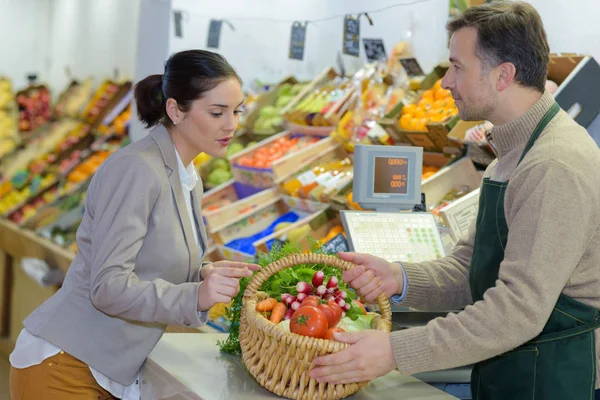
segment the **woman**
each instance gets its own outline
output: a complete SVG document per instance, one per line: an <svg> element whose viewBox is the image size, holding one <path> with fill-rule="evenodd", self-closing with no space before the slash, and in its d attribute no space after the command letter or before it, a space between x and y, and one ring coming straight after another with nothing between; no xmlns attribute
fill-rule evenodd
<svg viewBox="0 0 600 400"><path fill-rule="evenodd" d="M202 151L216 157L223 157L236 129L242 101L241 79L225 59L215 53L193 50L175 54L166 62L164 75L151 75L137 84L135 94L139 118L149 127L154 127L148 136L116 152L99 168L88 189L84 215L77 236L79 251L68 271L62 288L27 318L11 358L11 394L13 399L139 399L141 366L169 324L196 328L206 322L208 310L216 303L230 301L239 291L239 278L249 276L260 267L252 264L224 261L203 265L201 260L206 250L206 234L200 210L202 187L191 161Z"/></svg>

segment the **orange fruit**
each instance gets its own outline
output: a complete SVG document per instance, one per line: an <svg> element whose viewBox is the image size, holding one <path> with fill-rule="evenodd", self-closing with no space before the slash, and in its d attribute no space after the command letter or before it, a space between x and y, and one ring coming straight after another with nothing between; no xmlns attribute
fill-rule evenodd
<svg viewBox="0 0 600 400"><path fill-rule="evenodd" d="M435 91L435 100L442 100L447 99L452 97L451 94L450 90L440 89Z"/></svg>
<svg viewBox="0 0 600 400"><path fill-rule="evenodd" d="M432 106L434 101L435 100L427 98L423 98L418 102L418 106L422 108L427 108Z"/></svg>
<svg viewBox="0 0 600 400"><path fill-rule="evenodd" d="M446 108L449 106L449 102L448 99L442 99L440 100L436 100L433 105L434 108L441 109Z"/></svg>
<svg viewBox="0 0 600 400"><path fill-rule="evenodd" d="M432 89L435 91L437 91L441 89L442 89L441 82L442 84L442 79L438 79L440 80L436 81Z"/></svg>
<svg viewBox="0 0 600 400"><path fill-rule="evenodd" d="M402 110L402 114L414 114L417 108L415 104L408 104L404 106Z"/></svg>
<svg viewBox="0 0 600 400"><path fill-rule="evenodd" d="M435 94L433 90L429 89L431 90L427 90L422 93L421 100L426 99L428 99L432 101L436 100L434 98Z"/></svg>
<svg viewBox="0 0 600 400"><path fill-rule="evenodd" d="M413 116L409 114L405 114L403 115L402 115L399 121L399 126L403 129L408 130L410 125L410 123L413 118Z"/></svg>
<svg viewBox="0 0 600 400"><path fill-rule="evenodd" d="M412 118L408 126L408 129L406 130L413 131L417 131L417 125L419 121L419 118Z"/></svg>
<svg viewBox="0 0 600 400"><path fill-rule="evenodd" d="M419 110L418 108L414 114L414 117L417 118L425 118L427 115L427 111L425 109L419 108Z"/></svg>
<svg viewBox="0 0 600 400"><path fill-rule="evenodd" d="M422 119L418 119L414 126L414 130L416 131L420 131L422 132L427 131L426 125L427 123L427 119L425 118L420 118Z"/></svg>

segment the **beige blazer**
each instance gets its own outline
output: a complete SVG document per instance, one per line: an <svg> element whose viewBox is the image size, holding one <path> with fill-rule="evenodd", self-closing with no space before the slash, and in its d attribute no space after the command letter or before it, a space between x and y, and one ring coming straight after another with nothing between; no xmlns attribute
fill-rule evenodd
<svg viewBox="0 0 600 400"><path fill-rule="evenodd" d="M31 333L45 339L113 380L125 385L130 384L147 357L164 332L167 324L195 327L202 325L196 309L201 265L201 251L196 245L180 181L176 153L170 135L163 126L152 129L148 136L116 152L102 164L89 185L82 222L77 232L78 253L68 271L61 289L31 314L24 322L25 328ZM200 207L203 190L200 182L191 196L203 251L207 240Z"/></svg>

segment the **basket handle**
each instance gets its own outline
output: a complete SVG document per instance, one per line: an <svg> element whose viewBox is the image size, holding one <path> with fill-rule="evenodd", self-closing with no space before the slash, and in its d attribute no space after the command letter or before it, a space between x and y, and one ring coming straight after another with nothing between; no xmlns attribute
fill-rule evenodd
<svg viewBox="0 0 600 400"><path fill-rule="evenodd" d="M244 293L244 298L249 298L255 295L262 284L271 276L287 268L302 264L324 264L335 267L343 271L349 270L357 265L340 259L335 256L309 253L310 254L301 254L291 255L269 264L263 268L253 276ZM383 319L387 321L391 321L391 310L389 302L386 297L384 292L377 297L377 302Z"/></svg>

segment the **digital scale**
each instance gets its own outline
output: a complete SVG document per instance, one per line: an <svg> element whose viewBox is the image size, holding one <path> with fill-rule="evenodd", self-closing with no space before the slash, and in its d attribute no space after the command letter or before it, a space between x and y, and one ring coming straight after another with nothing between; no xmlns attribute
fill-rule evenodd
<svg viewBox="0 0 600 400"><path fill-rule="evenodd" d="M424 197L421 192L423 149L419 147L355 145L354 166L353 199L364 209L373 211L340 211L340 215L346 234L349 247L352 251L374 255L391 262L408 262L415 263L435 260L446 255L439 229L433 214L426 212ZM417 378L441 388L448 393L454 390L469 388L471 366L442 371L437 371L423 374ZM447 315L451 310L432 313L418 311L392 303L392 319L393 329L403 329L413 326L422 326L434 318ZM462 203L461 212L454 212L463 216L473 212L472 204L474 195ZM455 225L463 230L465 225L459 217Z"/></svg>
<svg viewBox="0 0 600 400"><path fill-rule="evenodd" d="M433 214L425 212L409 212L422 205L421 185L423 149L419 147L357 145L355 149L354 168L353 199L363 208L375 211L341 211L340 215L346 232L350 249L355 252L372 254L391 262L417 262L430 261L445 256L444 246Z"/></svg>

